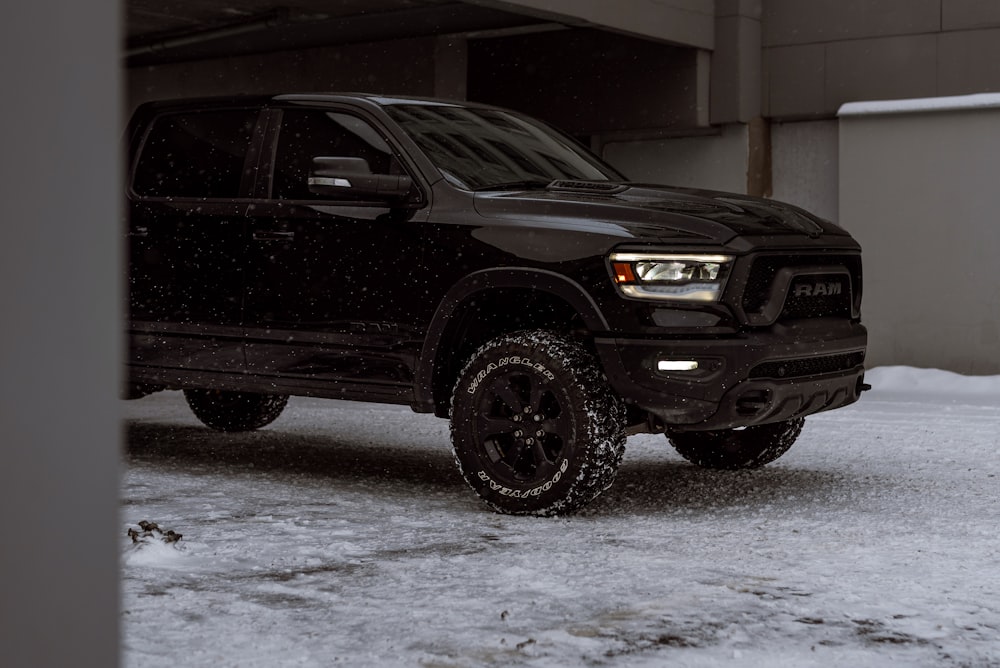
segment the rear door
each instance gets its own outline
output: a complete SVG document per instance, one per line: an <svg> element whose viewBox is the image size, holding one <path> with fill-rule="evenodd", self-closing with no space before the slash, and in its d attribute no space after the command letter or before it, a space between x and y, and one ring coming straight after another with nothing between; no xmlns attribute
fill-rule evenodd
<svg viewBox="0 0 1000 668"><path fill-rule="evenodd" d="M377 123L349 109L334 107L313 108L291 107L271 110L262 169L267 175L250 213L250 266L245 307L248 370L252 373L275 376L330 395L336 386L346 397L360 393L373 401L409 401L412 394L413 368L422 338L422 327L416 316L415 301L420 299L419 282L423 254L420 223L413 221L413 209L390 208L388 203L310 193L308 178L314 157L347 157L364 159L373 174L396 175L408 173Z"/></svg>
<svg viewBox="0 0 1000 668"><path fill-rule="evenodd" d="M244 372L245 364L241 322L247 248L246 219L256 157L250 154L260 111L255 106L191 111L166 111L156 116L139 144L138 155L131 172L129 200L129 362L134 365L172 369L220 372Z"/></svg>

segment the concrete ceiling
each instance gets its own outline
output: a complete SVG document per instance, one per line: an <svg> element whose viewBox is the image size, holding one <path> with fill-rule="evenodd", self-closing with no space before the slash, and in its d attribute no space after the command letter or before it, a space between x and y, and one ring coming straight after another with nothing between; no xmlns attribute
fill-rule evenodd
<svg viewBox="0 0 1000 668"><path fill-rule="evenodd" d="M507 33L544 26L591 27L676 45L707 49L714 48L715 0L632 0L625 6L606 0L224 0L126 0L126 65L130 67L325 46L332 46L430 35Z"/></svg>
<svg viewBox="0 0 1000 668"><path fill-rule="evenodd" d="M126 63L129 67L312 47L378 41L425 35L505 30L543 23L542 19L490 7L451 0L232 0L220 3L209 0L126 0Z"/></svg>

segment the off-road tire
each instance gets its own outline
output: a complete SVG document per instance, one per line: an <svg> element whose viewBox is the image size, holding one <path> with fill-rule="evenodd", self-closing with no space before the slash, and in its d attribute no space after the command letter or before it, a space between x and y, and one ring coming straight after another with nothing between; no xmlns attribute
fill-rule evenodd
<svg viewBox="0 0 1000 668"><path fill-rule="evenodd" d="M592 354L581 344L549 330L513 332L488 342L475 352L460 374L452 396L451 431L456 458L462 475L475 492L495 511L510 514L550 516L570 513L589 503L612 484L624 453L624 406L612 391Z"/></svg>
<svg viewBox="0 0 1000 668"><path fill-rule="evenodd" d="M288 396L216 390L186 389L183 394L194 415L205 425L216 430L226 432L239 432L256 430L269 424L279 417L287 403Z"/></svg>
<svg viewBox="0 0 1000 668"><path fill-rule="evenodd" d="M791 447L801 432L804 422L801 417L792 420L737 429L706 431L677 432L668 434L669 441L681 456L700 467L719 470L735 470L759 468L779 458Z"/></svg>

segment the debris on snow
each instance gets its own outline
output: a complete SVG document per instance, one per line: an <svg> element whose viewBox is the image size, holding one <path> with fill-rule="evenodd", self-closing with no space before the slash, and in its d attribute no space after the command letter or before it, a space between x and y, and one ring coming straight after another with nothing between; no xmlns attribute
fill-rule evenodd
<svg viewBox="0 0 1000 668"><path fill-rule="evenodd" d="M146 544L154 540L158 540L164 543L176 543L182 538L182 534L177 533L172 530L163 531L156 523L143 520L138 522L139 530L129 527L127 534L135 544Z"/></svg>

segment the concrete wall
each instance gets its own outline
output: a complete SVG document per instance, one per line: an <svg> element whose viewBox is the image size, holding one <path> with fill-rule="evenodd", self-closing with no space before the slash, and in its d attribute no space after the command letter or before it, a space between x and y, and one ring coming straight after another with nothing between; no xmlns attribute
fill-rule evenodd
<svg viewBox="0 0 1000 668"><path fill-rule="evenodd" d="M994 113L956 112L842 118L839 124L832 120L842 104L856 101L920 98L1000 91L1000 2L972 0L762 0L762 113L772 120L773 197L798 204L845 225L864 245L866 280L864 318L872 332L869 365L898 364L939 367L965 373L995 373L1000 370L1000 307L997 280L978 268L996 263L999 229L986 196L997 188L998 132Z"/></svg>
<svg viewBox="0 0 1000 668"><path fill-rule="evenodd" d="M833 116L841 104L858 100L915 98L1000 90L1000 1L979 0L764 0L762 23L763 65L763 115L777 119Z"/></svg>
<svg viewBox="0 0 1000 668"><path fill-rule="evenodd" d="M1000 374L1000 279L997 274L1000 240L996 198L1000 179L1000 96L992 96L996 104L993 108L854 115L852 108L846 108L840 124L840 219L864 246L865 272L864 319L871 332L869 365L903 364L947 369L968 374ZM886 108L875 104L867 110Z"/></svg>
<svg viewBox="0 0 1000 668"><path fill-rule="evenodd" d="M749 191L749 128L747 124L732 123L717 129L717 133L655 139L620 140L612 139L603 143L602 156L630 177L638 180L682 186L701 187L744 193ZM771 146L771 197L797 205L835 222L839 219L838 125L836 120L806 122L777 123L770 126Z"/></svg>
<svg viewBox="0 0 1000 668"><path fill-rule="evenodd" d="M602 152L604 158L630 178L639 181L680 186L708 188L746 193L748 161L748 134L746 125L733 124L724 127L719 134L674 138L607 142Z"/></svg>
<svg viewBox="0 0 1000 668"><path fill-rule="evenodd" d="M592 135L612 131L692 129L708 125L707 82L699 80L698 50L659 43L604 31L584 29L567 29L531 34L468 40L468 97L472 100L516 108L550 122L575 135Z"/></svg>
<svg viewBox="0 0 1000 668"><path fill-rule="evenodd" d="M776 123L771 126L772 172L772 198L798 205L834 222L839 221L839 174L838 123L832 120L810 122Z"/></svg>

